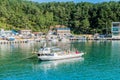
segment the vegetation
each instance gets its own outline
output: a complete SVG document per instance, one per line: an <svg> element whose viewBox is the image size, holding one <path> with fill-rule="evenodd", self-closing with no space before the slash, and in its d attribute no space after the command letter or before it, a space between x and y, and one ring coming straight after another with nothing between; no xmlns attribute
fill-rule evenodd
<svg viewBox="0 0 120 80"><path fill-rule="evenodd" d="M42 3L38 3L25 0L0 0L0 28L9 29L17 29L15 30L24 29L31 29L34 31L46 31L51 27L49 26L60 25L64 25L71 28L72 32L76 33L77 34L81 33L82 34L89 34L97 32L103 34L104 34L107 32L105 31L110 32L111 28L111 22L119 22L120 20L120 2L112 2L114 1L109 2L97 3L96 4L85 2L78 3L70 2L58 2Z"/></svg>

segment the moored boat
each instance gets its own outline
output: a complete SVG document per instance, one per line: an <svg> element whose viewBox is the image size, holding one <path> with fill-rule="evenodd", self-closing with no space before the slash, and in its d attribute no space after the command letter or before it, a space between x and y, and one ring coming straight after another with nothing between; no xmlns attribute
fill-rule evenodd
<svg viewBox="0 0 120 80"><path fill-rule="evenodd" d="M10 41L14 41L15 39L15 37L7 37L7 40Z"/></svg>
<svg viewBox="0 0 120 80"><path fill-rule="evenodd" d="M68 50L70 51L63 50L57 47L43 47L45 48L41 48L38 52L38 58L41 60L57 60L64 59L75 58L80 57L85 54L82 52L74 51L72 51Z"/></svg>

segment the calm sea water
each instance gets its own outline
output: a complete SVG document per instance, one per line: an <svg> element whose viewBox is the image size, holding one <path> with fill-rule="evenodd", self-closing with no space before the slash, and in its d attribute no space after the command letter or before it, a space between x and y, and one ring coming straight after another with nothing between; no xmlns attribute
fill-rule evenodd
<svg viewBox="0 0 120 80"><path fill-rule="evenodd" d="M68 43L69 44L64 43L54 44L63 48L71 48L71 49L75 48L86 53L82 58L68 59L69 60L50 61L42 62L37 59L37 56L34 56L36 55L31 52L36 49L37 50L39 49L41 44L39 43L33 43L15 44L10 44L0 45L0 80L120 80L120 41L90 41L86 42L78 41L80 42L76 42Z"/></svg>

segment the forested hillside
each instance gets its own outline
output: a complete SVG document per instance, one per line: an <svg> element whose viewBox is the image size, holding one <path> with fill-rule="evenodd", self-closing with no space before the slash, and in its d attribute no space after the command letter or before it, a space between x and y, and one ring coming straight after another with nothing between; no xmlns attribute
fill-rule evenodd
<svg viewBox="0 0 120 80"><path fill-rule="evenodd" d="M92 3L83 2L79 3L69 2L58 2L44 3L40 3L32 2L25 0L0 0L0 28L9 29L17 29L15 30L24 29L31 29L34 31L46 31L48 30L50 26L59 25L64 25L71 28L72 32L77 33L87 34L91 34L96 32L103 33L110 32L111 28L111 22L120 22L120 2L108 2L94 4Z"/></svg>

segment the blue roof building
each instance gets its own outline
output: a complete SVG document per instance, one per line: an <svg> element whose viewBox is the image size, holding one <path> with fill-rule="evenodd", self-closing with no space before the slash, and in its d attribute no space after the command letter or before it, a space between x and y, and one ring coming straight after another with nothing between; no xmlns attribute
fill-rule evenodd
<svg viewBox="0 0 120 80"><path fill-rule="evenodd" d="M70 28L57 28L57 30L70 30Z"/></svg>
<svg viewBox="0 0 120 80"><path fill-rule="evenodd" d="M70 35L71 33L70 32L70 28L57 28L56 33L57 31L57 35Z"/></svg>

